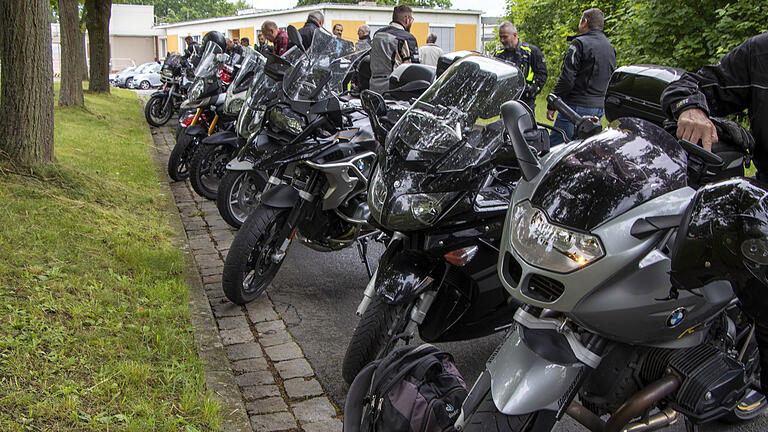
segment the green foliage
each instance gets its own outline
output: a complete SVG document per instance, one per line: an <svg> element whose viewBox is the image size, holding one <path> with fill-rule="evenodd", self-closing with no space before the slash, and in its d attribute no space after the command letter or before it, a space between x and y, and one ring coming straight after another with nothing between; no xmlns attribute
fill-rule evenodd
<svg viewBox="0 0 768 432"><path fill-rule="evenodd" d="M507 0L507 18L516 24L522 40L532 43L542 50L546 57L550 76L544 92L551 90L557 79L564 54L568 47L567 36L578 32L577 28L582 12L591 7L598 7L606 14L605 31L617 51L618 64L650 63L695 70L706 64L716 63L724 54L751 36L768 31L768 2L760 0L680 0L672 2L665 0Z"/></svg>
<svg viewBox="0 0 768 432"><path fill-rule="evenodd" d="M389 5L394 6L399 4L403 4L420 7L431 8L450 8L452 4L450 0L403 0L399 1L395 0L376 0L377 5ZM328 0L299 0L297 6L311 5L313 4L328 3ZM357 4L360 0L334 0L333 3L340 3Z"/></svg>
<svg viewBox="0 0 768 432"><path fill-rule="evenodd" d="M245 9L250 7L242 0L235 3L231 3L226 0L114 0L113 3L154 5L154 12L160 22L176 22L214 17L234 15L238 9Z"/></svg>
<svg viewBox="0 0 768 432"><path fill-rule="evenodd" d="M89 111L78 108L55 109L56 162L32 171L0 164L0 227L0 282L0 431L153 431L220 430L220 408L205 387L201 362L197 357L188 303L188 288L181 273L185 263L182 253L172 244L173 231L168 224L168 211L148 151L149 134L137 98L131 91L113 90L111 95L85 94Z"/></svg>

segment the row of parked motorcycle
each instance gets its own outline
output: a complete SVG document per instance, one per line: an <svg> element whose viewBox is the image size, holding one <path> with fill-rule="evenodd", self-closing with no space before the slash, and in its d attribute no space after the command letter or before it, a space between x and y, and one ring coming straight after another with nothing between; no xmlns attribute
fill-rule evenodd
<svg viewBox="0 0 768 432"><path fill-rule="evenodd" d="M215 201L224 220L238 229L223 268L222 289L230 301L242 305L262 295L279 270L293 241L326 253L356 246L370 276L357 311L360 318L343 360L342 375L349 384L367 364L418 338L427 342L467 340L505 331L507 335L451 420L457 430L549 431L566 414L594 432L659 430L683 418L690 429L713 420L743 421L755 418L767 405L759 385L759 361L754 324L733 292L745 284L765 284L768 261L768 204L764 187L743 175L751 144L735 138L738 125L718 119L721 140L711 153L694 144L674 138L674 123L666 122L657 102L665 83L680 76L670 68L629 66L616 70L606 100L606 115L613 123L604 130L598 118L579 116L553 94L547 100L576 125L574 139L550 149L549 132L563 132L535 121L531 109L518 100L526 84L519 68L472 52L448 53L436 66L400 65L390 77L390 91L382 95L364 89L368 50L340 44L325 29L316 30L310 47L304 48L296 28L287 28L294 47L281 57L250 52L243 57L225 55L222 35L209 32L188 86L184 84L184 67L163 66L166 87L153 95L145 110L152 125L165 124L175 111L181 111L176 143L167 165L173 180L189 179L196 193ZM367 248L372 240L387 245L377 265L368 262ZM361 400L375 416L377 397ZM345 421L345 430L359 429Z"/></svg>

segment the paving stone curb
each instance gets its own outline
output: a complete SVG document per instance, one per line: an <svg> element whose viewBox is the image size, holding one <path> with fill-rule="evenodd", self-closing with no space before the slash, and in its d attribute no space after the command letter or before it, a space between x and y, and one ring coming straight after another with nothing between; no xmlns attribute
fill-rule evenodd
<svg viewBox="0 0 768 432"><path fill-rule="evenodd" d="M174 201L179 216L173 218L172 225L180 234L180 247L187 252L189 264L185 277L191 289L190 305L196 341L200 357L205 363L206 384L219 398L224 406L226 420L222 430L229 432L251 430L260 432L295 431L341 431L342 424L340 412L323 390L301 348L296 344L268 296L263 296L245 306L234 305L225 298L220 286L223 263L234 234L220 217L214 203L196 195L187 182L170 183L166 170L167 158L175 143L175 134L169 126L151 129L154 145L152 155L158 169L162 187Z"/></svg>

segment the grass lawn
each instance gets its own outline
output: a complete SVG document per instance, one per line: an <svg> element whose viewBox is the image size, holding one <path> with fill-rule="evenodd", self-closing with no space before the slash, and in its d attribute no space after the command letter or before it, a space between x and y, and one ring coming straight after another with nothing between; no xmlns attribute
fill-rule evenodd
<svg viewBox="0 0 768 432"><path fill-rule="evenodd" d="M220 407L205 390L201 363L197 358L188 309L188 289L182 277L183 255L171 245L172 234L148 148L150 136L134 92L113 89L111 96L86 95L86 109L55 109L55 164L31 171L0 164L0 393L0 431L43 430L216 431L220 421Z"/></svg>

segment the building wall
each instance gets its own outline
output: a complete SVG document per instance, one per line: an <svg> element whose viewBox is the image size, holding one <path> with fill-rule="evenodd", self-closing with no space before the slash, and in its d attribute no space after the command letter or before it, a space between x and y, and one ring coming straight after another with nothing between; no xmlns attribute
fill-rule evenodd
<svg viewBox="0 0 768 432"><path fill-rule="evenodd" d="M111 70L119 70L125 67L150 62L155 60L155 42L154 37L126 36L110 36L110 44L112 55L112 61Z"/></svg>

